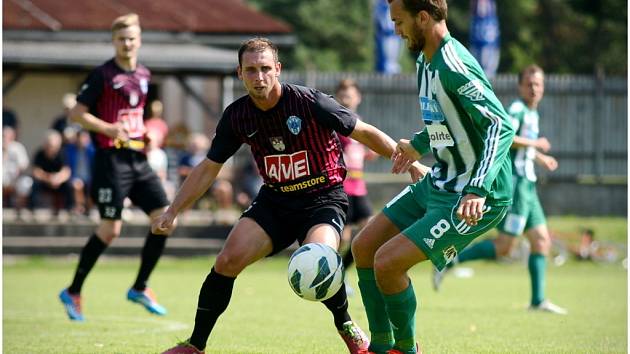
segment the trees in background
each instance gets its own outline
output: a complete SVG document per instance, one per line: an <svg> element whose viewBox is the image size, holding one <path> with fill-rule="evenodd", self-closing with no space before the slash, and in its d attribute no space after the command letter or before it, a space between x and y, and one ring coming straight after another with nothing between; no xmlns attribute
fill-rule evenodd
<svg viewBox="0 0 630 354"><path fill-rule="evenodd" d="M549 72L591 74L597 67L609 74L627 74L627 2L620 0L571 0L496 0L500 23L501 37L501 57L499 72L516 72L529 63L536 62ZM342 71L372 71L374 64L374 55L372 9L371 0L247 0L255 7L293 26L298 43L292 53L282 53L282 59L286 68L298 70ZM464 43L468 42L470 0L450 0L448 25L454 36ZM410 55L402 55L403 70L410 72L416 69Z"/></svg>

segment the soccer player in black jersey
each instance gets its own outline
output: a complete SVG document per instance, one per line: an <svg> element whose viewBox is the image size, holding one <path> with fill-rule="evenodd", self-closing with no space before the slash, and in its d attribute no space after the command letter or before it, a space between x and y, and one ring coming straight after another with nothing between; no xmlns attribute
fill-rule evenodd
<svg viewBox="0 0 630 354"><path fill-rule="evenodd" d="M265 38L255 38L244 42L239 51L238 75L249 94L237 100L225 109L206 159L193 169L166 212L152 223L153 233L170 233L177 214L188 207L209 188L226 160L236 152L243 143L249 144L264 182L258 195L231 231L200 291L194 329L190 338L164 353L203 353L209 335L218 318L227 307L230 300L235 278L250 264L281 251L297 240L300 244L316 242L325 243L337 249L344 224L348 201L342 185L346 172L338 134L349 136L365 144L373 150L388 158L394 153L396 144L389 136L372 126L357 119L356 114L337 103L333 98L314 89L279 82L281 67L276 46ZM358 353L369 346L365 333L351 320L344 286L338 293L322 303L332 312L335 326L351 353ZM417 163L408 170L416 180L426 173L426 168Z"/></svg>
<svg viewBox="0 0 630 354"><path fill-rule="evenodd" d="M143 109L146 103L150 73L148 69L137 62L137 54L142 40L139 19L136 14L128 14L115 19L112 25L112 40L115 51L114 57L92 71L82 86L77 98L77 103L70 111L70 118L92 132L97 148L93 173L92 195L99 208L101 222L82 250L72 283L58 295L71 320L84 321L81 309L81 289L86 277L101 254L114 239L120 235L122 226L121 214L126 196L153 219L162 214L168 204L168 200L158 177L149 166L144 150L144 138ZM163 251L168 233L156 234L149 232L142 251L140 268L136 280L127 293L128 300L143 305L149 312L161 315L166 314L166 309L157 303L155 296L146 285L148 279Z"/></svg>

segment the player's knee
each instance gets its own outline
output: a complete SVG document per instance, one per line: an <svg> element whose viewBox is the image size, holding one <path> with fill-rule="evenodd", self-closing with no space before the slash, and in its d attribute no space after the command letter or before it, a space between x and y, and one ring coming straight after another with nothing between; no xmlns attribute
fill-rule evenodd
<svg viewBox="0 0 630 354"><path fill-rule="evenodd" d="M373 268L377 279L385 279L398 272L399 270L395 263L382 249L376 251L374 258L374 264Z"/></svg>
<svg viewBox="0 0 630 354"><path fill-rule="evenodd" d="M551 240L545 237L539 236L531 239L530 242L532 252L537 253L547 254L549 251L551 244Z"/></svg>
<svg viewBox="0 0 630 354"><path fill-rule="evenodd" d="M374 258L374 253L370 251L369 245L363 237L357 236L351 241L351 251L355 260L358 265L366 261L370 261Z"/></svg>
<svg viewBox="0 0 630 354"><path fill-rule="evenodd" d="M97 233L97 237L106 244L109 245L115 239L120 235L120 233L115 231L116 230L99 230Z"/></svg>
<svg viewBox="0 0 630 354"><path fill-rule="evenodd" d="M235 256L227 252L221 252L217 257L214 267L216 272L222 275L227 276L235 277L243 270L244 266L239 260L240 257Z"/></svg>

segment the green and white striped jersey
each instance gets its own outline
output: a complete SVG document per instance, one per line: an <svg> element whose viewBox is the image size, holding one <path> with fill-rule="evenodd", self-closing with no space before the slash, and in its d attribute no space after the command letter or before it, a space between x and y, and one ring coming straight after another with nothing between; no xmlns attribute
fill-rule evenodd
<svg viewBox="0 0 630 354"><path fill-rule="evenodd" d="M530 110L525 103L520 99L513 102L508 108L508 112L512 119L512 124L516 131L516 135L529 139L536 140L539 136L539 116L537 110ZM513 172L516 176L524 177L533 182L537 180L535 172L535 163L536 149L533 147L522 147L511 150L511 156Z"/></svg>
<svg viewBox="0 0 630 354"><path fill-rule="evenodd" d="M478 63L463 45L447 34L433 56L431 62L427 62L422 52L418 57L417 68L421 117L425 125L421 132L416 133L411 143L422 155L432 151L436 161L432 168L431 174L433 185L439 190L463 194L472 193L486 197L488 202L497 205L510 204L512 191L512 181L511 162L508 156L514 133L509 117L494 93L490 84Z"/></svg>

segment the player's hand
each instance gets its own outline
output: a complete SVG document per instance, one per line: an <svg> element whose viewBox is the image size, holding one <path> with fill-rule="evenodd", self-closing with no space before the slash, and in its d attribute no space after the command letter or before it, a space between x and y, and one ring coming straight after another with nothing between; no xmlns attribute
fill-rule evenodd
<svg viewBox="0 0 630 354"><path fill-rule="evenodd" d="M166 211L155 219L153 221L151 225L151 232L158 235L168 235L174 230L175 224L176 214L169 209L166 210Z"/></svg>
<svg viewBox="0 0 630 354"><path fill-rule="evenodd" d="M545 168L550 171L554 171L558 168L558 164L557 160L553 157L548 155L539 154L538 159L539 164L540 164Z"/></svg>
<svg viewBox="0 0 630 354"><path fill-rule="evenodd" d="M391 158L393 162L392 169L392 173L397 174L407 172L413 163L422 157L420 155L411 144L409 140L405 139L400 139Z"/></svg>
<svg viewBox="0 0 630 354"><path fill-rule="evenodd" d="M111 124L110 125L105 131L104 134L113 139L116 139L125 142L129 140L129 134L127 130L120 121L115 123Z"/></svg>
<svg viewBox="0 0 630 354"><path fill-rule="evenodd" d="M547 152L551 149L551 145L547 138L543 137L541 137L536 140L536 145L535 147L539 150L543 152Z"/></svg>
<svg viewBox="0 0 630 354"><path fill-rule="evenodd" d="M461 200L459 206L457 210L457 217L462 220L465 220L466 224L470 226L478 225L477 224L482 217L486 198L473 194L466 194Z"/></svg>
<svg viewBox="0 0 630 354"><path fill-rule="evenodd" d="M420 180L425 177L426 174L430 171L430 167L424 165L416 161L410 166L410 167L408 171L409 172L411 177L412 183L414 183Z"/></svg>

